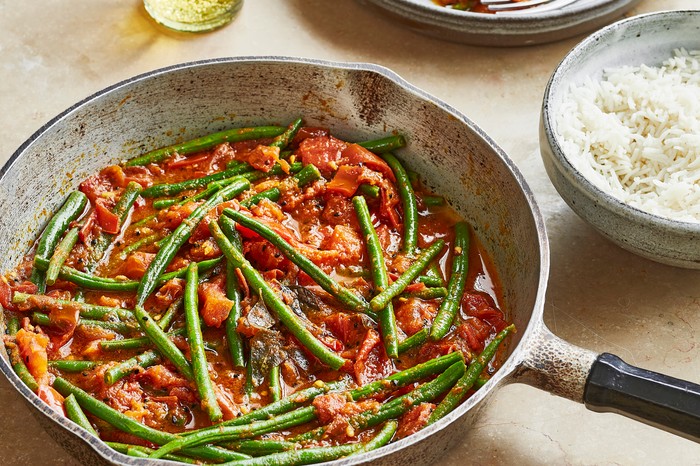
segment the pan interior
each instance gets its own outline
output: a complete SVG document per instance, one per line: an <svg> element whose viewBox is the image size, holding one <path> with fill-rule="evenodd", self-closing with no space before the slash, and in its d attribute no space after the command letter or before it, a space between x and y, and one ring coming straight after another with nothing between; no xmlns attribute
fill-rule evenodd
<svg viewBox="0 0 700 466"><path fill-rule="evenodd" d="M371 65L343 65L296 59L227 59L188 64L142 76L116 86L83 102L55 119L29 140L0 172L0 244L5 245L0 267L3 274L13 269L29 249L36 234L70 191L76 189L80 181L103 167L140 154L154 148L236 126L277 123L282 125L302 115L307 125L330 127L335 135L346 140L367 140L395 132L405 134L410 144L397 153L407 167L421 174L423 181L437 193L443 194L470 224L493 259L502 284L505 312L520 330L508 350L510 354L528 331L529 321L541 318L541 296L547 271L547 255L544 229L532 198L514 167L492 141L462 115L409 85L388 70ZM496 378L502 378L515 367L517 357L511 357ZM20 384L3 360L4 371L15 385ZM57 417L53 420L65 425L66 421Z"/></svg>

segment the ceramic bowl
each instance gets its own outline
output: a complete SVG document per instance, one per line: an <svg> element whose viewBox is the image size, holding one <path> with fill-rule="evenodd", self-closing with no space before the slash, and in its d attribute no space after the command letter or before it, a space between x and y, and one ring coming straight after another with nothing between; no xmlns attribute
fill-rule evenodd
<svg viewBox="0 0 700 466"><path fill-rule="evenodd" d="M540 130L540 147L546 170L557 191L575 212L613 242L630 251L661 263L688 268L700 269L700 223L676 221L647 213L624 203L596 187L573 166L564 154L557 133L556 114L571 84L579 84L586 78L601 79L604 69L630 65L658 65L671 56L675 48L684 47L688 50L700 49L700 10L662 12L635 17L615 23L591 35L575 47L562 61L552 75L546 89L542 108Z"/></svg>
<svg viewBox="0 0 700 466"><path fill-rule="evenodd" d="M443 40L475 45L482 45L503 47L532 45L556 41L592 31L622 17L624 13L636 5L641 0L580 0L560 10L514 16L497 15L455 10L437 5L431 0L359 0L364 4L370 6L416 32Z"/></svg>

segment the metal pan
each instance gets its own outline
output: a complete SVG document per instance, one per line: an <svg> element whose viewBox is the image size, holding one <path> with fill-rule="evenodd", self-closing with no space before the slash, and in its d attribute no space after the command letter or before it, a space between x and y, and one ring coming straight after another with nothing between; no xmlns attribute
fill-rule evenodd
<svg viewBox="0 0 700 466"><path fill-rule="evenodd" d="M338 136L354 141L397 130L407 135L410 145L399 154L408 167L422 174L427 184L446 196L453 206L469 221L494 260L503 288L505 309L519 330L507 349L508 356L500 370L484 387L446 418L416 434L371 453L335 462L339 464L411 464L433 462L472 424L497 387L514 382L526 383L584 404L596 411L615 411L696 440L700 435L700 386L628 366L614 356L587 351L560 340L545 327L542 316L549 266L549 253L544 222L531 193L516 167L496 144L463 114L412 86L387 69L378 66L271 57L221 59L184 64L148 73L110 87L79 103L45 125L17 150L0 172L0 241L4 253L0 259L0 272L5 273L15 267L48 217L80 180L108 165L180 138L187 139L236 125L286 122L302 114L308 123L331 127ZM12 385L24 396L51 435L86 464L152 464L146 460L126 457L109 449L102 442L48 408L15 376L3 350L0 368Z"/></svg>

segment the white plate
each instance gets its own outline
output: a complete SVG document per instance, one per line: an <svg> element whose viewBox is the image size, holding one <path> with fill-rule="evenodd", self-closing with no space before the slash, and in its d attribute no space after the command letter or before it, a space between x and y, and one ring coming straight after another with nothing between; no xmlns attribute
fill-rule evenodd
<svg viewBox="0 0 700 466"><path fill-rule="evenodd" d="M357 0L361 3L379 10L384 14L416 32L444 40L476 45L501 46L522 46L557 41L594 30L618 19L642 0L579 0L559 10L539 13L535 12L513 15L487 14L455 10L437 5L430 0Z"/></svg>

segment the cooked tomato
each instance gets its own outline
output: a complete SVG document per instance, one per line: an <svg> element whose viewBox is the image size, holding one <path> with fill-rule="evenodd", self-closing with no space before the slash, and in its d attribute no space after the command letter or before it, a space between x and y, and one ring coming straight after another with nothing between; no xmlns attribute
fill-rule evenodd
<svg viewBox="0 0 700 466"><path fill-rule="evenodd" d="M97 221L103 231L110 234L117 234L119 231L119 225L120 219L112 210L113 206L108 205L104 199L98 198L95 202L95 209Z"/></svg>
<svg viewBox="0 0 700 466"><path fill-rule="evenodd" d="M214 282L207 282L200 285L198 291L200 299L200 313L206 325L212 327L219 327L227 318L233 306L233 301L227 298L223 286L221 279Z"/></svg>
<svg viewBox="0 0 700 466"><path fill-rule="evenodd" d="M296 153L300 159L305 164L314 164L324 176L333 173L338 167L338 163L342 157L342 152L346 146L344 142L330 136L320 136L306 139L300 143Z"/></svg>
<svg viewBox="0 0 700 466"><path fill-rule="evenodd" d="M373 381L381 379L389 375L394 369L393 364L387 356L383 345L380 345L381 340L378 332L372 329L369 329L361 346L357 354L354 369L356 379L360 385L364 385Z"/></svg>
<svg viewBox="0 0 700 466"><path fill-rule="evenodd" d="M350 165L360 165L365 166L374 171L382 173L384 177L393 182L396 181L394 173L386 162L378 156L358 144L349 144L342 152L342 163Z"/></svg>
<svg viewBox="0 0 700 466"><path fill-rule="evenodd" d="M47 348L49 344L49 339L46 335L42 334L22 328L16 333L16 341L22 358L33 377L41 384L47 382L48 370L48 361Z"/></svg>
<svg viewBox="0 0 700 466"><path fill-rule="evenodd" d="M37 394L42 401L43 401L52 409L57 413L64 416L66 415L64 409L64 397L60 394L54 389L50 386L42 384L37 388Z"/></svg>
<svg viewBox="0 0 700 466"><path fill-rule="evenodd" d="M136 252L128 256L122 267L122 274L133 279L141 279L145 273L148 267L156 254L152 253Z"/></svg>

